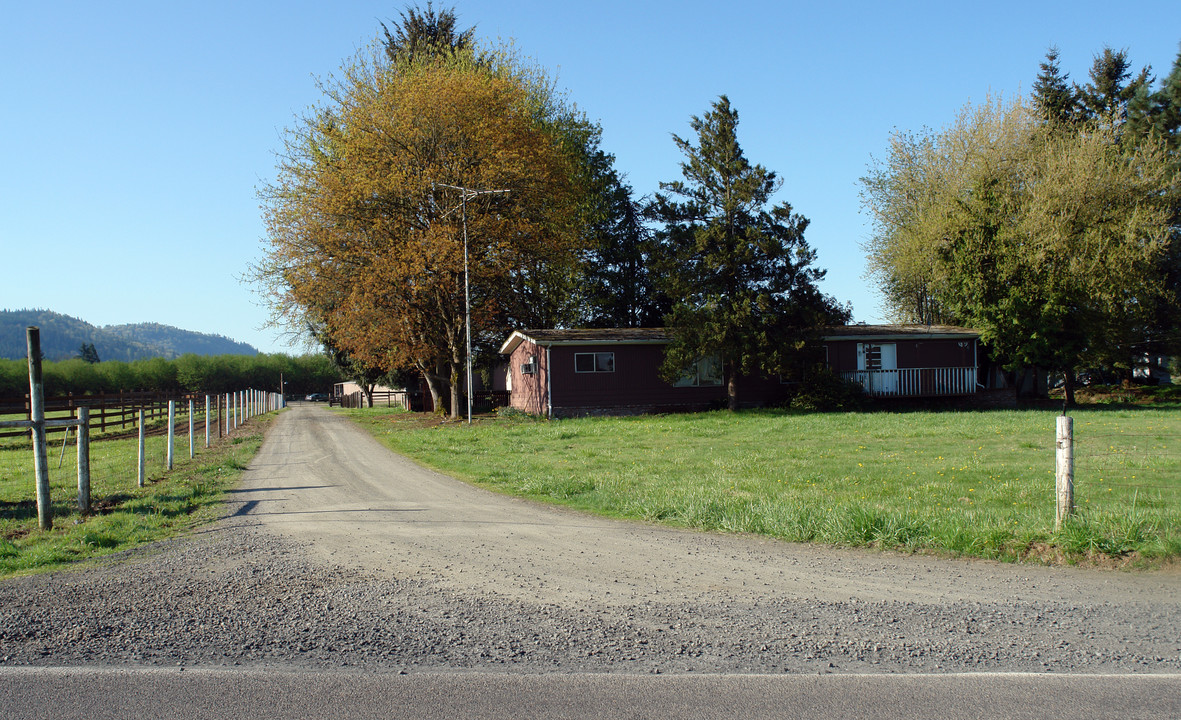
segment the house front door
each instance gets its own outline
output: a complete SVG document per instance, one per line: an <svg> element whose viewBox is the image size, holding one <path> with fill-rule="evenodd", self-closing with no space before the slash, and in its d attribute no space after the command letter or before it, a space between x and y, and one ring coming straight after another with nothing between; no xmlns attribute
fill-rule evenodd
<svg viewBox="0 0 1181 720"><path fill-rule="evenodd" d="M897 350L895 343L876 344L872 343L858 343L857 350L858 371L865 371L862 375L862 383L872 395L893 395L898 393Z"/></svg>

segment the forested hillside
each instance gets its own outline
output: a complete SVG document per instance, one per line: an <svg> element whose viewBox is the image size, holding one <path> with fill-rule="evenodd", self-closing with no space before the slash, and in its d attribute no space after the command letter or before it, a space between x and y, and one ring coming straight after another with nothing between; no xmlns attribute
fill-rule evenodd
<svg viewBox="0 0 1181 720"><path fill-rule="evenodd" d="M198 333L155 323L115 325L106 326L102 329L130 341L162 350L164 357L176 357L189 353L206 356L217 355L250 355L257 354L258 350L249 344L238 342L223 336Z"/></svg>
<svg viewBox="0 0 1181 720"><path fill-rule="evenodd" d="M46 360L62 360L80 357L82 345L93 345L100 360L131 361L156 357L175 358L187 353L202 355L253 355L259 352L251 346L219 336L197 333L159 324L146 324L97 327L80 319L43 309L0 310L0 358L21 359L26 357L26 327L39 326L42 354Z"/></svg>

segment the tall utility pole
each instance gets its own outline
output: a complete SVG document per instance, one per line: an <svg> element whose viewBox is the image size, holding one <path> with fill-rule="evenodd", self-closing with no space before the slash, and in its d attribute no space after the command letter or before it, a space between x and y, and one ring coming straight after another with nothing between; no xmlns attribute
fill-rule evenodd
<svg viewBox="0 0 1181 720"><path fill-rule="evenodd" d="M441 187L460 191L464 247L465 322L466 330L466 369L467 421L470 426L472 419L472 402L473 390L471 336L470 296L468 250L468 241L466 215L466 205L469 198L473 199L481 195L494 194L506 194L512 191L507 189L495 190L475 190L460 186L456 186L439 183L433 183L433 187ZM443 217L455 210L446 212Z"/></svg>

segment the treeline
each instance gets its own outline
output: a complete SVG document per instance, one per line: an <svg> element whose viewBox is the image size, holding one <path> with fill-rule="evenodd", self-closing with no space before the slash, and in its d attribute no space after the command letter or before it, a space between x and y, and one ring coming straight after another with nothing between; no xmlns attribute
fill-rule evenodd
<svg viewBox="0 0 1181 720"><path fill-rule="evenodd" d="M272 306L275 321L297 332L310 332L362 386L385 376L411 373L424 379L437 406L458 417L470 344L478 365L486 365L513 328L665 326L671 337L662 374L674 382L702 358L717 358L725 377L730 408L738 407L738 376L785 375L807 365L822 327L847 321L850 310L821 292L815 253L803 237L808 220L775 197L783 182L775 172L746 158L738 141L738 112L722 95L704 115L690 118L691 137L672 139L684 156L680 179L663 183L652 198L637 198L600 143L603 131L559 91L546 70L522 59L511 45L477 43L473 28L461 29L453 9L436 12L428 2L425 9L408 7L377 43L361 51L322 87L326 98L285 133L274 180L260 189L269 247L250 274Z"/></svg>
<svg viewBox="0 0 1181 720"><path fill-rule="evenodd" d="M111 361L92 363L79 359L43 362L43 378L46 396L78 395L140 390L146 391L223 393L249 388L277 391L282 380L288 394L301 395L313 392L330 392L333 384L341 381L340 372L329 358L323 355L307 355L296 357L280 354L202 356L187 354L175 359L154 358L129 362ZM19 397L28 392L28 365L26 360L4 360L0 361L0 397Z"/></svg>
<svg viewBox="0 0 1181 720"><path fill-rule="evenodd" d="M1073 83L1059 66L1057 49L1050 49L1028 97L969 105L945 129L893 133L888 156L872 165L863 182L865 205L874 217L874 231L865 245L870 269L894 318L906 322L959 324L978 329L994 358L1009 372L1037 367L1060 373L1070 403L1076 381L1092 377L1132 381L1138 372L1151 378L1163 357L1181 353L1181 53L1157 88L1149 67L1134 73L1126 52L1107 48L1096 54L1086 83Z"/></svg>

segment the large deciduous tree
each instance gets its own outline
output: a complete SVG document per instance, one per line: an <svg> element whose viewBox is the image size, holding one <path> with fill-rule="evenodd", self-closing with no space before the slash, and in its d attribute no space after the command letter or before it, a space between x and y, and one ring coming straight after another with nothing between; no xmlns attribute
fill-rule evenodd
<svg viewBox="0 0 1181 720"><path fill-rule="evenodd" d="M502 55L465 53L466 42L445 42L448 52L429 53L430 44L409 46L414 52L364 52L323 86L328 101L288 132L275 181L261 190L270 248L254 274L270 295L278 320L312 327L328 347L377 374L415 366L425 374L437 402L449 396L451 416L458 416L465 348L465 271L470 281L472 335L477 338L500 334L511 319L531 312L518 287L529 279L573 264L586 239L583 230L589 206L583 180L589 143L597 141L597 130L564 104L534 70L523 69ZM508 192L464 198L455 187ZM387 50L406 38L388 34ZM463 256L465 215L469 257Z"/></svg>
<svg viewBox="0 0 1181 720"><path fill-rule="evenodd" d="M650 216L664 226L655 233L660 288L675 302L665 321L672 336L662 371L667 379L678 379L693 363L710 357L720 359L726 381L729 409L738 409L740 376L786 372L825 325L847 319L849 313L816 287L825 272L811 265L817 256L802 235L809 222L785 202L772 204L772 197L782 184L774 172L747 160L737 140L738 113L723 95L704 116L690 119L696 142L672 136L685 158L681 166L683 179L662 184L650 207Z"/></svg>
<svg viewBox="0 0 1181 720"><path fill-rule="evenodd" d="M1075 369L1088 362L1110 363L1115 355L1127 356L1165 296L1161 261L1169 255L1169 215L1176 184L1160 142L1145 141L1132 149L1119 142L1119 127L1109 122L1088 122L1077 132L1066 132L1046 119L1043 104L991 102L964 110L949 128L917 137L895 134L888 159L875 165L863 181L864 199L875 220L874 234L866 244L871 267L891 302L896 285L915 279L951 320L977 328L1008 370L1034 365L1064 372L1070 402Z"/></svg>

